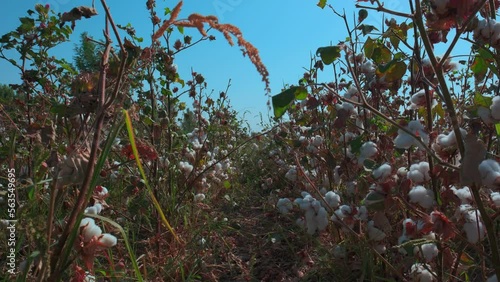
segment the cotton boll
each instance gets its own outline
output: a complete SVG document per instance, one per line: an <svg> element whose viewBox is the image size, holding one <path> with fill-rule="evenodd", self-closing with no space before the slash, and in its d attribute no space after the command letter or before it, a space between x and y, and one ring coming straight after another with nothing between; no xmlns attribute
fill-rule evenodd
<svg viewBox="0 0 500 282"><path fill-rule="evenodd" d="M490 107L492 117L497 120L500 120L500 96L494 96L492 100L492 104Z"/></svg>
<svg viewBox="0 0 500 282"><path fill-rule="evenodd" d="M312 146L313 145L317 147L321 146L323 142L323 140L322 136L318 135L317 135L313 138L312 142Z"/></svg>
<svg viewBox="0 0 500 282"><path fill-rule="evenodd" d="M81 220L79 228L80 227L82 227L91 225L95 225L95 222L93 218L86 217Z"/></svg>
<svg viewBox="0 0 500 282"><path fill-rule="evenodd" d="M488 282L498 282L498 279L496 274L491 276L485 281Z"/></svg>
<svg viewBox="0 0 500 282"><path fill-rule="evenodd" d="M361 166L366 159L368 159L376 155L378 151L377 145L373 142L369 141L363 144L360 149L360 154L358 158L358 162Z"/></svg>
<svg viewBox="0 0 500 282"><path fill-rule="evenodd" d="M485 237L485 228L482 222L480 221L478 222L466 222L463 227L466 234L466 235L468 242L473 244L477 243Z"/></svg>
<svg viewBox="0 0 500 282"><path fill-rule="evenodd" d="M431 208L434 204L434 195L432 191L422 186L416 186L412 188L408 194L411 203L415 203L426 209L427 209Z"/></svg>
<svg viewBox="0 0 500 282"><path fill-rule="evenodd" d="M94 236L97 237L99 237L102 233L102 231L100 227L94 224L88 224L82 231L83 241L85 242L89 242Z"/></svg>
<svg viewBox="0 0 500 282"><path fill-rule="evenodd" d="M98 240L101 245L107 248L109 248L115 246L117 242L117 238L111 234L105 233L106 234L102 234L102 236Z"/></svg>
<svg viewBox="0 0 500 282"><path fill-rule="evenodd" d="M317 227L317 223L315 219L316 213L311 209L307 209L305 213L305 221L307 229L307 233L311 235L315 233L318 226Z"/></svg>
<svg viewBox="0 0 500 282"><path fill-rule="evenodd" d="M98 214L97 209L93 206L89 207L87 207L84 212L86 214L96 215Z"/></svg>
<svg viewBox="0 0 500 282"><path fill-rule="evenodd" d="M387 249L386 245L380 244L376 245L375 244L374 249L375 251L380 254L384 254L387 250Z"/></svg>
<svg viewBox="0 0 500 282"><path fill-rule="evenodd" d="M341 200L339 195L332 191L328 191L324 196L325 200L331 208L336 209L340 204Z"/></svg>
<svg viewBox="0 0 500 282"><path fill-rule="evenodd" d="M204 201L206 197L205 194L201 193L197 193L199 194L194 195L194 201L196 202L200 202Z"/></svg>
<svg viewBox="0 0 500 282"><path fill-rule="evenodd" d="M496 208L500 208L500 193L498 192L492 192L490 196Z"/></svg>
<svg viewBox="0 0 500 282"><path fill-rule="evenodd" d="M375 241L379 241L383 240L386 236L386 235L383 231L379 229L374 226L374 221L369 221L367 227L367 231L369 240Z"/></svg>
<svg viewBox="0 0 500 282"><path fill-rule="evenodd" d="M339 259L343 259L347 257L347 253L346 248L340 245L336 245L333 251L333 255L334 257Z"/></svg>
<svg viewBox="0 0 500 282"><path fill-rule="evenodd" d="M398 135L395 139L394 142L395 147L401 149L408 149L414 144L414 140L413 137L407 134L403 131L402 130L398 130Z"/></svg>
<svg viewBox="0 0 500 282"><path fill-rule="evenodd" d="M354 217L359 220L364 221L366 221L368 218L368 208L367 210L366 206L361 206L356 210L358 210L357 214Z"/></svg>
<svg viewBox="0 0 500 282"><path fill-rule="evenodd" d="M372 174L373 178L377 180L382 182L383 181L389 176L390 176L392 171L392 167L389 164L385 163L373 171Z"/></svg>
<svg viewBox="0 0 500 282"><path fill-rule="evenodd" d="M321 231L325 230L328 224L328 214L325 208L321 207L318 211L317 215L316 216L317 227L319 231Z"/></svg>
<svg viewBox="0 0 500 282"><path fill-rule="evenodd" d="M398 135L394 141L395 148L407 149L414 145L422 149L422 145L415 139L404 131L400 129L398 131ZM425 130L424 126L418 120L410 121L406 127L409 131L413 133L422 140L423 143L428 144L429 142L429 137Z"/></svg>
<svg viewBox="0 0 500 282"><path fill-rule="evenodd" d="M500 164L496 161L491 159L487 159L487 160L482 161L480 165L479 166L479 170L482 180L482 184L488 187L493 189L496 188L500 188Z"/></svg>
<svg viewBox="0 0 500 282"><path fill-rule="evenodd" d="M295 166L292 166L285 175L285 178L292 182L295 182L297 179L297 171Z"/></svg>
<svg viewBox="0 0 500 282"><path fill-rule="evenodd" d="M433 243L427 243L419 246L415 246L414 249L414 254L416 254L420 257L425 258L423 259L427 262L431 262L437 256L439 252L437 246Z"/></svg>
<svg viewBox="0 0 500 282"><path fill-rule="evenodd" d="M408 169L405 167L400 167L397 171L397 175L400 177L407 177Z"/></svg>
<svg viewBox="0 0 500 282"><path fill-rule="evenodd" d="M421 90L412 95L412 96L410 100L412 104L412 108L414 109L425 106L426 104L426 100L425 91L423 90Z"/></svg>
<svg viewBox="0 0 500 282"><path fill-rule="evenodd" d="M438 145L444 148L449 147L456 145L457 141L456 136L454 131L449 132L451 133L445 134L439 134L437 137L436 141ZM462 135L462 136L466 136L467 134L466 130L461 128L460 127L460 131Z"/></svg>
<svg viewBox="0 0 500 282"><path fill-rule="evenodd" d="M185 162L181 161L180 163L179 161L179 167L182 172L186 175L189 175L192 171L195 168L192 165L187 162Z"/></svg>
<svg viewBox="0 0 500 282"><path fill-rule="evenodd" d="M410 277L414 280L412 281L426 282L430 282L435 281L433 274L429 265L420 263L416 263L411 266L410 273Z"/></svg>
<svg viewBox="0 0 500 282"><path fill-rule="evenodd" d="M410 168L409 172L407 174L407 178L411 180L415 183L422 183L430 180L430 176L429 172L430 170L429 163L427 162L419 162L421 163L411 165Z"/></svg>
<svg viewBox="0 0 500 282"><path fill-rule="evenodd" d="M287 198L282 198L278 200L277 207L279 210L281 214L288 214L293 208L292 202Z"/></svg>
<svg viewBox="0 0 500 282"><path fill-rule="evenodd" d="M473 198L473 197L469 188L470 187L466 187L466 186L460 189L457 189L454 185L451 189L455 195L459 198L462 204L467 204L472 202Z"/></svg>

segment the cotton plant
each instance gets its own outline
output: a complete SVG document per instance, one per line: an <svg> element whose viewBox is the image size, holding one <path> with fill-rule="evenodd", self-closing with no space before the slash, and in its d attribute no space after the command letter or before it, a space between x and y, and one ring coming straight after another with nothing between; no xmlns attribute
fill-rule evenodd
<svg viewBox="0 0 500 282"><path fill-rule="evenodd" d="M401 129L399 129L398 134L394 141L395 148L405 149L409 149L411 146L415 146L423 150L423 146L412 136L407 133ZM429 140L429 135L425 131L424 127L419 120L414 120L409 122L405 128L421 139L424 144L428 144L430 139Z"/></svg>

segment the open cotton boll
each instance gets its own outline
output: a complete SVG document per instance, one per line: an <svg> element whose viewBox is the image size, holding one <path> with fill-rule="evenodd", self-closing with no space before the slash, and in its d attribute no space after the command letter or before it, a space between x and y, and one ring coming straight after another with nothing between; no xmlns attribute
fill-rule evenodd
<svg viewBox="0 0 500 282"><path fill-rule="evenodd" d="M324 196L325 200L331 208L335 209L340 205L341 199L339 195L332 191L328 191Z"/></svg>
<svg viewBox="0 0 500 282"><path fill-rule="evenodd" d="M407 149L414 145L420 148L422 148L421 144L414 138L403 130L399 129L398 131L398 135L394 141L395 148ZM418 120L410 121L406 127L409 131L413 133L418 137L420 137L424 144L429 144L429 137L425 130L424 126Z"/></svg>
<svg viewBox="0 0 500 282"><path fill-rule="evenodd" d="M500 164L496 161L491 159L487 159L487 160L482 161L480 165L479 166L479 170L481 177L482 181L482 185L484 185L488 187L493 189L496 188L500 188Z"/></svg>
<svg viewBox="0 0 500 282"><path fill-rule="evenodd" d="M285 178L292 182L295 182L297 179L297 171L295 166L291 166L285 175Z"/></svg>
<svg viewBox="0 0 500 282"><path fill-rule="evenodd" d="M427 162L419 162L421 163L411 165L409 170L407 174L407 178L411 180L415 183L422 183L430 180L430 176L429 172L430 170L429 163Z"/></svg>
<svg viewBox="0 0 500 282"><path fill-rule="evenodd" d="M206 197L205 194L201 193L197 193L199 194L194 195L194 201L196 202L200 202L204 201Z"/></svg>
<svg viewBox="0 0 500 282"><path fill-rule="evenodd" d="M281 214L287 214L293 209L293 205L289 198L281 198L278 200L277 207Z"/></svg>
<svg viewBox="0 0 500 282"><path fill-rule="evenodd" d="M372 173L373 178L379 181L384 181L387 177L391 175L392 169L392 168L389 164L385 163L374 170Z"/></svg>
<svg viewBox="0 0 500 282"><path fill-rule="evenodd" d="M426 262L430 262L437 256L439 252L437 247L436 244L432 243L427 243L419 246L415 246L414 249L414 253L423 258Z"/></svg>
<svg viewBox="0 0 500 282"><path fill-rule="evenodd" d="M427 282L431 282L435 281L434 277L435 273L431 272L431 267L427 264L420 263L416 263L411 266L410 272L410 276L413 280L411 281Z"/></svg>
<svg viewBox="0 0 500 282"><path fill-rule="evenodd" d="M111 234L105 233L106 234L102 234L102 236L98 240L101 245L107 248L109 248L115 246L117 242L117 238Z"/></svg>
<svg viewBox="0 0 500 282"><path fill-rule="evenodd" d="M328 219L328 214L325 208L321 207L320 208L317 213L316 217L317 227L319 231L321 231L325 230L328 225L329 220Z"/></svg>
<svg viewBox="0 0 500 282"><path fill-rule="evenodd" d="M434 204L434 195L431 189L426 189L426 188L422 186L416 186L412 188L408 194L411 203L415 203L426 209L427 209L431 208Z"/></svg>
<svg viewBox="0 0 500 282"><path fill-rule="evenodd" d="M483 239L485 238L486 232L484 225L481 221L472 221L470 222L466 222L463 226L464 231L465 231L468 242L473 244L477 243Z"/></svg>
<svg viewBox="0 0 500 282"><path fill-rule="evenodd" d="M496 208L500 208L500 193L498 192L492 192L490 196Z"/></svg>
<svg viewBox="0 0 500 282"><path fill-rule="evenodd" d="M86 214L96 215L99 214L100 210L99 209L99 213L96 207L94 206L90 206L92 207L87 207L84 212Z"/></svg>
<svg viewBox="0 0 500 282"><path fill-rule="evenodd" d="M89 224L83 228L82 233L84 243L85 242L89 242L94 236L98 237L101 236L102 232L101 228L93 223L91 224Z"/></svg>
<svg viewBox="0 0 500 282"><path fill-rule="evenodd" d="M456 136L454 131L452 131L447 134L439 134L437 137L436 141L439 146L444 147L450 147L456 145L457 141ZM461 133L464 138L467 134L467 131L464 129L460 128Z"/></svg>
<svg viewBox="0 0 500 282"><path fill-rule="evenodd" d="M412 106L415 105L415 108L421 107L426 105L426 101L425 92L424 90L420 90L412 95L410 100L412 104Z"/></svg>
<svg viewBox="0 0 500 282"><path fill-rule="evenodd" d="M95 220L92 218L86 217L81 220L79 228L80 227L88 226L91 225L95 225Z"/></svg>
<svg viewBox="0 0 500 282"><path fill-rule="evenodd" d="M378 153L378 149L376 144L373 142L369 141L367 142L366 142L361 146L359 155L358 160L358 164L363 165L363 163L365 160L370 158L374 156Z"/></svg>
<svg viewBox="0 0 500 282"><path fill-rule="evenodd" d="M479 106L477 110L477 114L482 120L486 125L490 125L494 123L495 122L491 114L491 112L489 108L484 108L486 107Z"/></svg>
<svg viewBox="0 0 500 282"><path fill-rule="evenodd" d="M369 221L367 225L367 231L369 240L375 241L379 241L383 240L386 236L386 235L383 231L379 229L374 226L374 221L372 220L373 221Z"/></svg>
<svg viewBox="0 0 500 282"><path fill-rule="evenodd" d="M192 171L195 168L192 165L187 162L185 162L181 161L180 163L179 161L179 167L182 172L184 172L185 175L189 175Z"/></svg>
<svg viewBox="0 0 500 282"><path fill-rule="evenodd" d="M491 276L485 281L488 282L498 282L498 279L496 274Z"/></svg>
<svg viewBox="0 0 500 282"><path fill-rule="evenodd" d="M323 142L323 140L322 136L318 135L316 135L312 140L312 145L316 146L317 147L321 146Z"/></svg>
<svg viewBox="0 0 500 282"><path fill-rule="evenodd" d="M460 199L462 205L463 204L467 204L472 202L473 201L473 197L469 187L466 186L462 188L458 189L454 186L453 186L450 188L456 196Z"/></svg>
<svg viewBox="0 0 500 282"><path fill-rule="evenodd" d="M492 104L490 107L492 117L497 120L500 120L500 96L494 96L492 100Z"/></svg>

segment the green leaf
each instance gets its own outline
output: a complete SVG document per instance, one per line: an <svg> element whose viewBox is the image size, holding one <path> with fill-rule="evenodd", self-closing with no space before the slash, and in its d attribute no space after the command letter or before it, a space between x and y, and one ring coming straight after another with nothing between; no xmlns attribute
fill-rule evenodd
<svg viewBox="0 0 500 282"><path fill-rule="evenodd" d="M223 185L226 189L230 189L231 187L231 183L227 180L226 179L223 183Z"/></svg>
<svg viewBox="0 0 500 282"><path fill-rule="evenodd" d="M328 65L332 63L337 59L340 57L340 53L341 49L340 46L328 46L326 47L321 47L317 49L316 54L316 55L321 57L321 59L325 65Z"/></svg>
<svg viewBox="0 0 500 282"><path fill-rule="evenodd" d="M368 38L365 43L364 47L363 47L365 55L367 58L371 58L372 57L375 46L375 41L369 37Z"/></svg>
<svg viewBox="0 0 500 282"><path fill-rule="evenodd" d="M365 19L366 19L368 15L368 11L365 9L360 9L358 12L358 22L360 23Z"/></svg>
<svg viewBox="0 0 500 282"><path fill-rule="evenodd" d="M497 136L500 136L500 123L496 123L495 126Z"/></svg>
<svg viewBox="0 0 500 282"><path fill-rule="evenodd" d="M358 137L349 142L349 144L351 147L351 152L355 154L358 153L359 153L360 149L363 144L363 138L362 136L358 136Z"/></svg>
<svg viewBox="0 0 500 282"><path fill-rule="evenodd" d="M478 106L482 106L486 108L489 108L492 104L492 97L483 96L480 92L476 92L474 96L474 105Z"/></svg>
<svg viewBox="0 0 500 282"><path fill-rule="evenodd" d="M305 99L307 96L307 92L304 87L298 86L294 86L272 97L272 103L274 111L275 118L279 118L284 115L287 110L292 102L296 99L301 100Z"/></svg>
<svg viewBox="0 0 500 282"><path fill-rule="evenodd" d="M323 9L326 5L327 1L328 0L319 0L319 3L318 1L317 6Z"/></svg>
<svg viewBox="0 0 500 282"><path fill-rule="evenodd" d="M182 26L177 26L178 31L182 34L184 34L184 27Z"/></svg>
<svg viewBox="0 0 500 282"><path fill-rule="evenodd" d="M378 45L375 49L374 47L373 53L371 57L371 59L373 59L375 63L380 64L384 64L389 62L392 58L392 54L391 52L385 45L381 44L376 44Z"/></svg>
<svg viewBox="0 0 500 282"><path fill-rule="evenodd" d="M373 160L369 159L365 159L363 163L363 164L365 171L371 171L377 167L377 163Z"/></svg>
<svg viewBox="0 0 500 282"><path fill-rule="evenodd" d="M407 69L407 65L404 62L400 61L394 61L394 60L385 65L379 65L378 69L377 70L377 74L379 74L379 76L384 75L387 82L392 82L400 80L404 75L405 74Z"/></svg>

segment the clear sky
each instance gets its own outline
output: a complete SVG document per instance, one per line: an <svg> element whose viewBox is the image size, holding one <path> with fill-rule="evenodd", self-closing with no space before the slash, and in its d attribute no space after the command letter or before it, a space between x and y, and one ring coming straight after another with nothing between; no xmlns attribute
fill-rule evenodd
<svg viewBox="0 0 500 282"><path fill-rule="evenodd" d="M194 12L207 15L215 15L219 17L220 22L233 24L239 27L248 41L252 43L259 49L262 59L270 74L272 94L278 94L284 84L296 84L310 63L310 55L314 53L318 47L331 45L345 39L347 35L343 21L328 8L323 10L316 6L318 0L185 0L180 18L184 18ZM229 79L233 81L228 93L234 108L248 119L253 129L258 129L259 111L267 118L266 96L261 78L248 59L243 57L238 47L230 47L221 34L212 33L217 37L217 41L203 43L180 53L176 60L182 78L188 80L191 68L205 76L209 89L215 89L214 93L225 90ZM151 25L145 5L146 0L108 0L107 2L116 23L124 25L128 23L135 27L138 36L145 38L142 48L149 44ZM52 0L36 1L25 0L21 1L3 1L3 19L0 28L0 36L19 26L18 18L26 15L26 11L33 8L36 3L49 4L56 13L68 11L75 6L83 5L91 6L92 0ZM77 22L72 38L73 42L67 43L57 49L56 55L61 56L71 61L74 45L79 39L79 34L85 31L97 38L102 38L103 18L104 13L100 0L96 0L96 7L100 16ZM0 83L11 83L19 81L19 74L6 62L0 61ZM331 0L327 3L332 4L337 11L346 10L352 25L354 20L356 0ZM408 12L407 1L387 0L384 6L388 8ZM382 21L382 15L371 11L365 22L380 28ZM163 16L163 9L168 6L174 8L176 0L157 0L158 15ZM194 40L200 37L195 30L189 32ZM332 80L331 71L324 74L324 80Z"/></svg>

